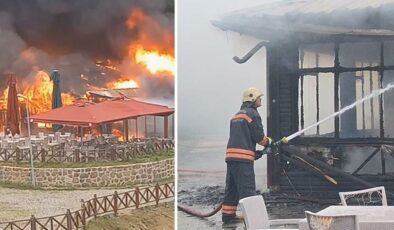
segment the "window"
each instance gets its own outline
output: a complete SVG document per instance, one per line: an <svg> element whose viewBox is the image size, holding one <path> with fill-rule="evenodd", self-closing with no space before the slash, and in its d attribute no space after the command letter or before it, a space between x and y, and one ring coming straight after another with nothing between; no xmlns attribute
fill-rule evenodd
<svg viewBox="0 0 394 230"><path fill-rule="evenodd" d="M299 118L299 129L305 128L364 97L394 81L394 42L360 42L348 43L303 45L300 49L299 61L300 73L298 84L299 94L298 106ZM380 97L376 97L364 102L335 118L329 120L305 132L303 136L333 137L342 138L367 138L371 137L394 138L394 95L394 91L389 91Z"/></svg>

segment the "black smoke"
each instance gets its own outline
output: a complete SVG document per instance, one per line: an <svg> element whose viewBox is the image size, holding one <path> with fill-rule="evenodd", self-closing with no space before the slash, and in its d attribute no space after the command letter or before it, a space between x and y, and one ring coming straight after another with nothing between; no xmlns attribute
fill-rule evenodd
<svg viewBox="0 0 394 230"><path fill-rule="evenodd" d="M125 48L130 40L134 37L138 35L138 28L130 31L125 24L130 13L133 8L139 8L143 9L145 13L156 18L159 23L163 23L162 26L172 30L172 20L160 20L161 17L166 16L170 19L174 16L168 13L166 1L106 0L64 1L66 0L10 0L10 1L0 1L0 12L8 14L9 19L12 23L11 27L16 33L27 45L36 47L52 55L64 55L81 51L88 55L97 58L121 59L127 54Z"/></svg>
<svg viewBox="0 0 394 230"><path fill-rule="evenodd" d="M166 31L173 33L174 29L174 8L173 1L163 0L146 1L142 0L0 0L0 73L11 71L16 73L19 78L25 78L31 74L32 70L42 69L49 72L53 69L59 69L64 83L63 88L81 93L85 88L85 82L81 81L81 73L98 85L102 85L120 74L98 68L94 63L98 60L109 60L113 63L118 64L122 63L128 54L128 46L133 40L138 38L141 31L146 29L138 26L132 29L128 28L126 22L132 10L137 8L142 10L147 15L155 20ZM32 56L28 58L22 58L20 54L24 51ZM150 39L160 44L162 38L158 36ZM0 91L4 83L4 79L0 83Z"/></svg>

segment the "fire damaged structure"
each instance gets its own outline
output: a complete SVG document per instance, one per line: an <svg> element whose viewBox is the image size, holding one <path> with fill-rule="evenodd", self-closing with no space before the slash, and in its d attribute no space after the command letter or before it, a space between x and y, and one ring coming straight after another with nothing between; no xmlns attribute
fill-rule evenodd
<svg viewBox="0 0 394 230"><path fill-rule="evenodd" d="M376 90L384 88L394 80L394 1L357 1L353 0L339 1L283 1L268 5L259 6L230 13L211 23L220 29L248 35L263 40L242 58L234 57L235 62L244 63L256 53L260 48L265 47L267 60L267 117L268 135L277 140L290 135L309 126L372 93ZM388 92L365 102L346 112L310 129L290 142L290 145L280 147L278 155L268 155L268 185L271 189L290 194L319 198L338 198L338 192L354 190L383 185L391 198L394 191L394 92Z"/></svg>

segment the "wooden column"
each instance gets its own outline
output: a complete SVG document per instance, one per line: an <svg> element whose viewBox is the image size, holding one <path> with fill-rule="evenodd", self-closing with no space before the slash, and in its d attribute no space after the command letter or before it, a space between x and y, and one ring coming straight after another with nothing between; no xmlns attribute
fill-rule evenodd
<svg viewBox="0 0 394 230"><path fill-rule="evenodd" d="M128 141L129 139L129 131L128 120L124 120L123 122L124 132L124 141Z"/></svg>
<svg viewBox="0 0 394 230"><path fill-rule="evenodd" d="M157 137L157 133L156 124L156 116L154 116L154 133L155 137Z"/></svg>
<svg viewBox="0 0 394 230"><path fill-rule="evenodd" d="M136 138L138 138L138 118L137 116L135 120L136 126Z"/></svg>
<svg viewBox="0 0 394 230"><path fill-rule="evenodd" d="M283 137L291 134L298 130L299 126L298 122L298 84L299 78L298 74L300 57L298 44L290 43L273 43L266 47L267 57L267 87L266 91L267 103L267 135L275 140L279 140ZM282 170L280 160L280 155L267 155L267 186L273 190L279 189L280 181L280 177ZM266 117L263 113L261 117Z"/></svg>
<svg viewBox="0 0 394 230"><path fill-rule="evenodd" d="M172 128L172 139L176 140L175 139L175 113L173 113L172 116L172 126L171 124Z"/></svg>
<svg viewBox="0 0 394 230"><path fill-rule="evenodd" d="M168 133L169 135L168 130L168 116L165 116L164 119L164 138L168 138Z"/></svg>
<svg viewBox="0 0 394 230"><path fill-rule="evenodd" d="M147 116L145 116L145 121L144 119L145 125L144 123L145 128L144 126L145 135L145 138L149 137L148 136L147 123Z"/></svg>
<svg viewBox="0 0 394 230"><path fill-rule="evenodd" d="M339 43L337 42L335 42L334 47L334 56L335 54L334 63L334 108L335 112L339 111L339 70L340 66L339 57ZM339 120L339 116L336 116L334 119L335 138L339 138L339 129L340 125Z"/></svg>

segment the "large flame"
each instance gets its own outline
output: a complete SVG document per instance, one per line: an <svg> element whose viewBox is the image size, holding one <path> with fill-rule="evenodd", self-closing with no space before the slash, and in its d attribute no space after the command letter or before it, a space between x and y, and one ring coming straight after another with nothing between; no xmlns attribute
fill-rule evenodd
<svg viewBox="0 0 394 230"><path fill-rule="evenodd" d="M121 80L114 82L109 83L107 86L114 89L130 89L137 88L139 87L137 82L134 80L130 79L128 80Z"/></svg>
<svg viewBox="0 0 394 230"><path fill-rule="evenodd" d="M42 71L38 71L34 79L35 79L34 83L23 82L22 85L23 91L22 89L22 94L27 98L29 105L30 110L32 114L35 114L51 110L52 102L52 96L53 84L50 80L49 76L46 72ZM63 105L68 105L72 104L75 99L72 95L65 93L61 93ZM4 99L0 101L0 108L6 109L7 105L8 91L8 87L3 93L3 97ZM26 103L26 99L20 98L19 99L21 103Z"/></svg>
<svg viewBox="0 0 394 230"><path fill-rule="evenodd" d="M145 14L144 11L138 8L134 8L131 12L127 20L126 25L131 30L136 30L136 35L130 43L128 47L128 56L132 66L132 71L127 72L127 77L124 76L116 62L106 59L100 60L96 60L96 66L104 70L119 74L119 78L105 85L109 88L118 89L130 89L139 87L140 80L140 76L173 76L175 71L175 62L173 52L173 46L174 42L173 38L173 34L163 28L157 20L150 16Z"/></svg>
<svg viewBox="0 0 394 230"><path fill-rule="evenodd" d="M156 50L150 51L145 49L141 47L139 47L136 52L135 57L136 63L144 65L152 74L163 73L169 73L173 75L174 73L175 67L175 63L174 59L171 55L167 54L163 54Z"/></svg>
<svg viewBox="0 0 394 230"><path fill-rule="evenodd" d="M129 56L135 63L143 66L152 74L158 74L162 73L167 74L174 75L175 67L175 63L173 53L173 34L163 29L157 20L144 14L144 12L140 9L136 8L131 13L128 19L127 24L128 28L132 30L139 28L148 28L145 30L139 31L138 36L129 47Z"/></svg>
<svg viewBox="0 0 394 230"><path fill-rule="evenodd" d="M107 82L106 87L116 89L129 89L138 88L142 81L140 76L152 77L161 76L168 77L172 77L175 71L174 50L174 35L167 27L166 22L154 15L148 15L141 9L137 8L133 8L128 17L125 23L128 29L135 35L125 48L128 52L127 62L119 62L108 59L96 60L96 67L102 70L100 78L104 79L107 75L111 82ZM19 92L27 97L33 114L51 110L52 89L53 85L49 78L48 74L43 71L40 71L36 74L34 83L24 81L17 85L21 89ZM81 73L79 80L90 90L102 89L102 81L96 81L97 78L91 78L88 73ZM31 49L27 49L20 53L20 57L24 62L39 65L39 56ZM63 105L67 105L72 104L75 99L72 95L63 93L62 94ZM2 95L0 90L0 109L6 109L7 94L7 90L4 90ZM26 103L21 99L22 105ZM116 75L116 80L113 79Z"/></svg>
<svg viewBox="0 0 394 230"><path fill-rule="evenodd" d="M7 108L7 104L8 92L8 88L6 88L3 93L2 97L0 99L0 110L6 110Z"/></svg>

